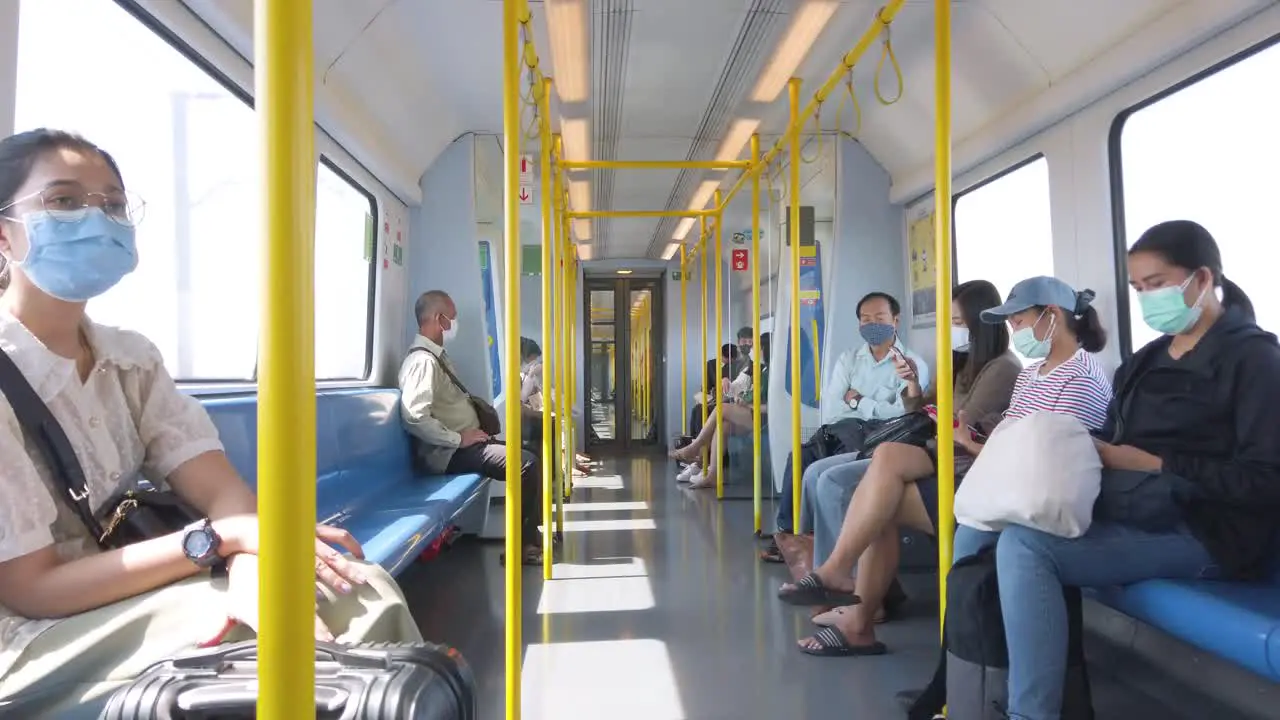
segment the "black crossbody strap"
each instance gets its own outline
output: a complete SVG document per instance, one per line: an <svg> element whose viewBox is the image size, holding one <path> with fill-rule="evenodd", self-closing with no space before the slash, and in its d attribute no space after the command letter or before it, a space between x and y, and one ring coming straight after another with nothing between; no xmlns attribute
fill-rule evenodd
<svg viewBox="0 0 1280 720"><path fill-rule="evenodd" d="M82 467L65 432L55 417L8 354L0 349L0 391L5 395L26 437L38 446L60 490L64 501L74 510L96 542L102 537L102 529L90 509L87 480Z"/></svg>
<svg viewBox="0 0 1280 720"><path fill-rule="evenodd" d="M462 393L470 398L471 394L461 382L454 374L442 358L424 347L419 346L411 348L410 354L417 352L426 352L436 359L439 366Z"/></svg>

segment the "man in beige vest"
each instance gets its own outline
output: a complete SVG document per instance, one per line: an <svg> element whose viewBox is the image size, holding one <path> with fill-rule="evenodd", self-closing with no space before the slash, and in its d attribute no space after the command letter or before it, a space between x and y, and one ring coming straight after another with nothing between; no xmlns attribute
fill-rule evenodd
<svg viewBox="0 0 1280 720"><path fill-rule="evenodd" d="M441 474L475 473L496 481L506 481L506 445L483 432L467 391L457 379L456 370L445 349L458 332L458 313L454 301L443 291L433 290L420 295L414 307L418 333L399 372L402 423L415 441L415 453L430 472ZM541 564L541 537L538 527L541 485L536 457L528 451L522 451L521 466L523 563Z"/></svg>

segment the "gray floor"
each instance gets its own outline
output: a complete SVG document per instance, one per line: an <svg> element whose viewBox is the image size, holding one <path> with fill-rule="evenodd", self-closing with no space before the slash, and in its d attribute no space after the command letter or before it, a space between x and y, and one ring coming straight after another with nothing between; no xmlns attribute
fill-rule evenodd
<svg viewBox="0 0 1280 720"><path fill-rule="evenodd" d="M876 658L815 658L799 654L793 643L811 630L806 612L783 605L774 596L786 568L757 562L750 502L717 502L712 491L693 492L675 487L672 467L664 457L640 457L610 462L580 485L566 515L566 538L551 583L543 583L539 567L525 570L523 719L528 720L749 720L757 718L850 718L872 720L904 717L892 698L896 691L923 685L931 673L937 652L936 585L931 575L903 576L911 598L907 618L877 630L891 654ZM426 638L458 647L476 672L480 692L480 720L503 718L501 544L465 539L431 563L414 566L401 579ZM1098 719L1184 717L1121 687L1104 673L1093 674ZM765 503L766 528L772 508Z"/></svg>

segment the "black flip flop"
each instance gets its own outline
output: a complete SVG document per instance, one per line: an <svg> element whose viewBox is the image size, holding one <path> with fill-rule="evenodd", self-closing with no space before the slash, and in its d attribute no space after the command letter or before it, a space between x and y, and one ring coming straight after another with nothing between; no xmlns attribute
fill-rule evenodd
<svg viewBox="0 0 1280 720"><path fill-rule="evenodd" d="M804 606L843 606L856 605L860 603L860 598L852 592L827 588L816 574L811 572L795 582L792 588L780 588L777 594L779 599L791 605Z"/></svg>
<svg viewBox="0 0 1280 720"><path fill-rule="evenodd" d="M802 653L823 657L846 657L882 655L887 653L887 647L879 641L869 645L851 645L837 629L828 627L820 630L811 637L819 642L820 647L816 649L802 645L798 646Z"/></svg>

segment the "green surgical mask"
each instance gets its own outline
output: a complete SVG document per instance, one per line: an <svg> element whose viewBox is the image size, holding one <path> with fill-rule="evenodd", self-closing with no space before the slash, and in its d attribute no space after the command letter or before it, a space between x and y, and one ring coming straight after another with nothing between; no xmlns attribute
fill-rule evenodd
<svg viewBox="0 0 1280 720"><path fill-rule="evenodd" d="M1013 333L1011 340L1016 351L1030 359L1044 359L1050 354L1053 333L1056 325L1056 317L1051 314L1049 327L1044 340L1036 339L1034 329L1043 318L1045 313L1042 314L1033 325L1024 327Z"/></svg>
<svg viewBox="0 0 1280 720"><path fill-rule="evenodd" d="M1195 275L1191 275L1180 286L1171 286L1139 293L1139 301L1146 324L1152 329L1163 334L1174 335L1182 333L1194 326L1202 314L1202 303L1208 288L1203 291L1191 307L1186 304L1184 294Z"/></svg>

